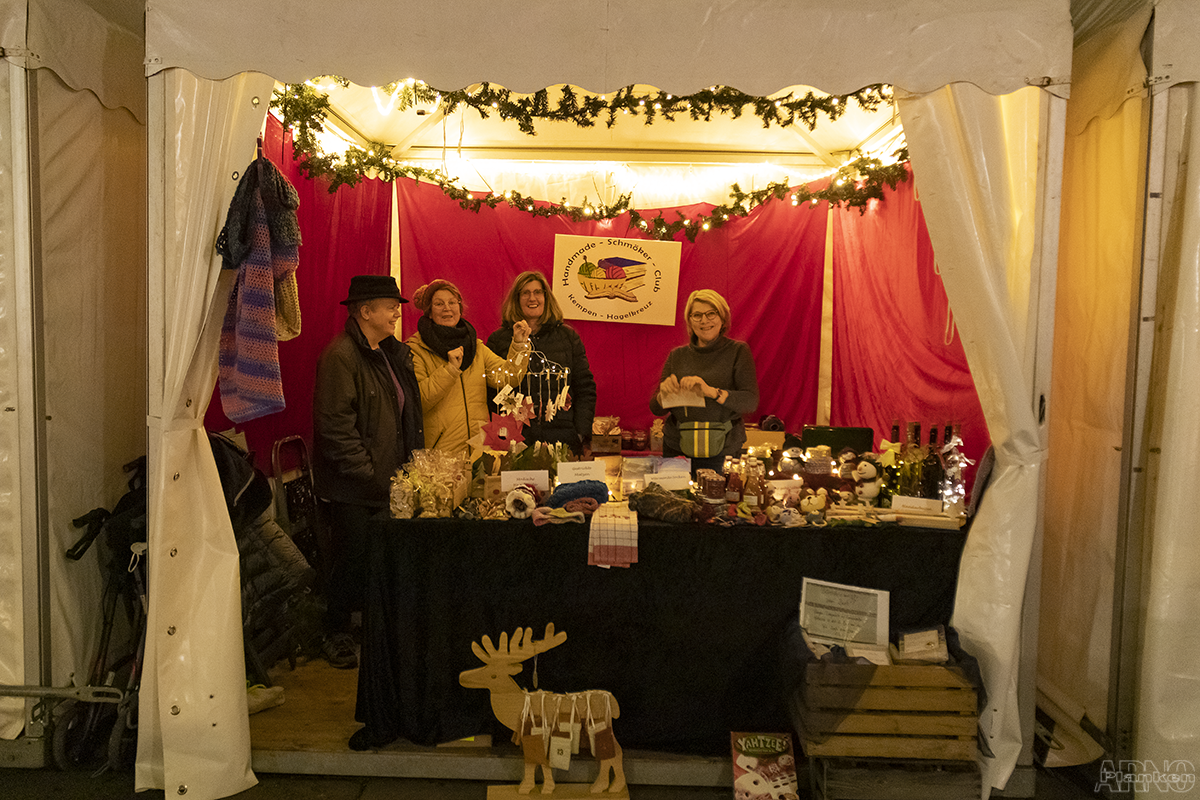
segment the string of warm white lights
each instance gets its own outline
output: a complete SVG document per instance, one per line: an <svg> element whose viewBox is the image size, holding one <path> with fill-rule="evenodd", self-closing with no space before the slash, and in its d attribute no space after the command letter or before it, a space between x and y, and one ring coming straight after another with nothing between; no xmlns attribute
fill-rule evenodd
<svg viewBox="0 0 1200 800"><path fill-rule="evenodd" d="M502 203L537 216L565 216L575 221L612 219L628 212L631 226L656 239L673 239L681 232L691 242L702 232L717 228L767 202L787 199L795 206L822 202L864 210L870 201L883 199L883 186L893 187L907 179L907 148L901 147L887 162L877 157L860 156L849 161L832 173L826 186L814 190L805 185L793 188L785 182L769 183L765 188L745 193L736 183L731 188L728 201L708 213L689 217L676 211L676 219L668 220L660 211L650 218L632 207L630 194L620 195L615 202L556 203L533 199L513 190L477 194L465 188L457 177L392 158L390 145L370 141L365 148L350 143L342 153L327 153L319 140L325 135L330 103L326 92L311 84L289 84L274 93L272 107L293 135L293 155L307 177L328 179L331 193L342 185L354 185L365 176L390 182L402 177L433 183L466 210L477 212L483 207L495 208ZM610 100L604 95L579 95L564 85L558 106L550 108L546 89L531 96L520 96L486 85L472 92L441 92L412 79L372 91L379 110L406 109L418 103L439 103L446 114L465 104L486 117L489 108L507 119L516 119L521 129L531 134L533 118L569 121L587 127L607 113L610 125L618 112L645 116L647 125L659 116L669 121L685 110L694 119L709 120L714 112L739 116L747 106L768 125L802 123L813 129L820 113L836 120L851 97L866 109L891 100L889 87L872 86L845 97L807 95L801 98L755 98L725 87L715 87L684 98L659 92L638 96L628 86Z"/></svg>

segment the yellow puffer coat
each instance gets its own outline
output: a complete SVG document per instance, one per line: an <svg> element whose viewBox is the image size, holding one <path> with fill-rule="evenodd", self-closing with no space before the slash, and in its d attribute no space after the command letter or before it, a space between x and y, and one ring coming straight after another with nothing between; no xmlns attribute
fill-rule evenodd
<svg viewBox="0 0 1200 800"><path fill-rule="evenodd" d="M467 454L467 441L474 437L489 420L492 409L488 407L486 387L500 388L505 385L518 387L527 369L531 347L528 342L510 345L507 361L492 352L481 340L477 340L475 357L467 371L460 371L428 347L418 331L405 341L413 353L415 373L419 384L424 420L425 443L427 448Z"/></svg>

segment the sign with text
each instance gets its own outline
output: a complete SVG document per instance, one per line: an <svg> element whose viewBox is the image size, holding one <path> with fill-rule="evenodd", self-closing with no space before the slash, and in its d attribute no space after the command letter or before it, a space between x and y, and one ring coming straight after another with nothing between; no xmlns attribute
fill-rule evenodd
<svg viewBox="0 0 1200 800"><path fill-rule="evenodd" d="M555 239L553 290L565 317L571 319L665 325L675 325L681 251L680 242L558 234Z"/></svg>

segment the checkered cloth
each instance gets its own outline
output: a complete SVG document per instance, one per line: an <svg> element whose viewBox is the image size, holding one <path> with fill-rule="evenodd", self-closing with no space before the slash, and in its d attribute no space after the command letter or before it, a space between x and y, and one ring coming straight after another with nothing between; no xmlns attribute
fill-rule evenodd
<svg viewBox="0 0 1200 800"><path fill-rule="evenodd" d="M610 502L601 506L592 516L590 527L588 564L607 568L613 566L627 567L638 561L638 517L636 512L623 503Z"/></svg>

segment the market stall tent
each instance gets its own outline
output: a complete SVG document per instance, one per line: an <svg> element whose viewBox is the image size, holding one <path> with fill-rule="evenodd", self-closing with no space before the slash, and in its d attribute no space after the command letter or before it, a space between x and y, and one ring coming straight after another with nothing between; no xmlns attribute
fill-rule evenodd
<svg viewBox="0 0 1200 800"><path fill-rule="evenodd" d="M1083 444L1057 463L1059 442L1040 416L1050 389L1048 308L1072 302L1098 262L1090 248L1121 227L1102 223L1081 231L1055 259L1057 187L1072 30L1064 3L860 3L851 10L824 3L672 4L670 26L642 3L551 5L491 4L485 24L466 2L405 9L392 28L390 3L348 17L324 2L291 4L286 24L268 4L156 2L146 15L150 135L149 407L151 436L154 650L143 711L138 784L221 797L251 785L237 603L237 555L199 426L215 375L215 337L204 335L206 319L219 319L224 293L210 246L264 114L272 79L293 81L335 72L366 86L413 74L449 87L486 80L529 91L565 81L599 91L638 81L681 92L718 82L765 94L801 81L835 93L886 80L911 94L899 101L929 226L999 457L997 478L968 542L955 622L984 660L992 704L984 724L997 755L988 764L988 784L1002 786L1027 737L1017 719L1018 655L1030 666L1038 617L1037 564L1039 518L1073 534L1053 540L1046 563L1066 572L1083 551L1136 596L1115 608L1114 645L1122 650L1106 690L1093 678L1105 665L1104 621L1076 610L1105 595L1063 592L1042 615L1042 640L1073 654L1040 670L1059 684L1087 674L1082 703L1091 711L1120 685L1139 701L1117 709L1107 728L1138 735L1113 749L1155 761L1197 758L1197 646L1189 631L1196 616L1196 554L1186 517L1200 434L1194 414L1197 262L1193 125L1196 25L1180 0L1156 3L1150 81L1154 124L1126 104L1143 28L1113 39L1124 72L1075 68L1101 89L1076 98L1091 105L1067 134L1082 143L1117 129L1127 142L1109 162L1081 146L1068 166L1067 197L1082 203L1119 169L1127 193L1144 172L1133 128L1152 129L1144 259L1131 230L1117 249L1164 282L1136 281L1126 311L1114 297L1070 316L1075 341L1056 344L1054 389L1084 383L1065 430ZM57 394L40 390L38 338L47 326L35 309L80 280L110 281L141 258L102 238L75 262L105 260L104 269L46 281L30 239L30 196L69 198L68 184L29 172L30 131L58 135L57 126L33 126L22 92L31 72L53 72L73 91L60 93L108 118L114 80L133 75L143 52L132 24L113 26L93 9L113 10L123 3L47 1L0 4L8 98L0 128L13 146L1 148L3 228L0 301L16 313L2 317L4 415L0 419L4 504L0 548L23 573L3 572L0 601L13 610L0 631L0 679L63 683L67 673L41 674L27 656L46 636L31 625L52 605L67 628L97 587L51 602L38 572L39 553L70 536L69 519L101 495L116 499L115 466L140 451L124 433L143 413L137 398L98 410L70 383ZM139 176L138 158L112 154L139 137L121 122L98 154L81 149L80 123L62 128L72 146L54 152L71 174ZM64 368L140 386L129 346L115 341L103 353ZM1094 338L1109 317L1130 319L1129 369L1117 357L1098 379ZM1109 404L1129 374L1131 384L1122 424L1105 405L1107 433L1093 437L1097 398ZM1079 460L1102 466L1103 479L1072 496L1063 489ZM1052 509L1038 514L1040 470L1048 442L1056 474ZM113 218L77 214L61 228L68 234L120 230ZM111 337L122 326L81 319L55 336ZM1147 3L1078 3L1121 21ZM1082 639L1055 615L1070 607L1090 629ZM80 420L61 436L43 418L47 395L53 395L51 421ZM78 496L46 499L46 488L80 480ZM85 662L86 645L73 644L55 669ZM1053 297L1055 261L1077 283ZM783 31L796 44L784 57L764 45ZM1094 527L1072 512L1108 508ZM83 169L99 160L121 164L117 173ZM1118 530L1109 551L1091 533ZM5 716L5 736L20 728L19 714ZM78 447L81 432L98 439L98 446ZM314 49L306 32L319 29L323 46ZM1126 209L1118 220L1140 219L1140 209ZM73 629L62 641L87 639Z"/></svg>
<svg viewBox="0 0 1200 800"><path fill-rule="evenodd" d="M236 557L200 426L214 375L212 310L223 308L216 266L197 242L211 236L223 207L225 177L240 168L260 123L273 78L290 81L334 73L366 86L413 73L439 85L464 85L484 77L520 91L566 82L600 91L639 81L681 94L717 82L766 93L797 81L840 93L883 80L910 94L899 101L930 230L997 452L997 470L964 555L955 622L983 664L992 701L982 723L996 757L987 766L987 783L1004 785L1022 747L1017 695L1022 603L1037 523L1042 448L1035 398L1046 395L1047 359L1037 359L1053 271L1057 213L1055 135L1060 142L1064 92L1072 34L1065 6L1023 2L958 14L952 3L861 4L852 11L824 4L745 3L719 10L702 3L671 6L678 24L658 31L653 49L637 44L656 19L642 3L580 4L567 16L559 6L491 5L486 26L472 31L472 3L406 9L403 24L359 29L355 19L388 19L389 7L348 20L317 5L292 7L288 27L281 29L267 7L166 3L147 10L147 51L151 114L151 330L151 399L152 661L160 670L146 690L137 784L142 787L187 786L213 797L249 786L248 750L238 697L233 697L240 641L236 625L216 631L212 618L236 619ZM788 61L764 54L760 39L763 31L822 32ZM831 55L852 43L871 59L848 65ZM203 767L214 762L245 766L216 777ZM545 60L511 58L513 40ZM321 49L309 47L302 31L323 29ZM431 51L424 31L446 34ZM915 38L893 36L894 25L917 33ZM1048 87L997 98L1033 83ZM254 46L257 34L269 37L274 47ZM214 722L227 736L204 737Z"/></svg>

